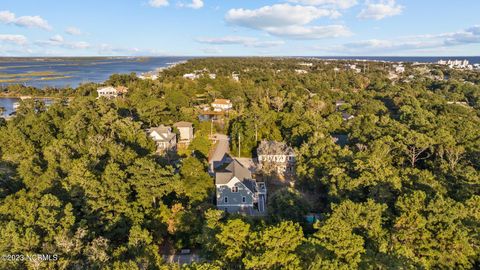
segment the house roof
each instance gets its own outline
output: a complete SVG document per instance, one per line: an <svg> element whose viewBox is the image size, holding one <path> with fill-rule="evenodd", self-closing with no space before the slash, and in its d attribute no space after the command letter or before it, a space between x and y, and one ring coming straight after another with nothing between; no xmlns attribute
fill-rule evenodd
<svg viewBox="0 0 480 270"><path fill-rule="evenodd" d="M149 132L155 132L162 138L158 140L158 139L155 141L163 141L167 142L169 141L177 135L171 131L171 128L167 126L161 125L161 126L149 129Z"/></svg>
<svg viewBox="0 0 480 270"><path fill-rule="evenodd" d="M180 127L186 127L190 128L194 125L190 122L181 121L176 123L172 126L179 128Z"/></svg>
<svg viewBox="0 0 480 270"><path fill-rule="evenodd" d="M354 118L354 116L349 114L345 112L342 112L342 117L344 120L348 120Z"/></svg>
<svg viewBox="0 0 480 270"><path fill-rule="evenodd" d="M117 88L116 90L115 88L111 86L106 86L108 87L101 87L97 89L97 92L106 91L113 91L117 92Z"/></svg>
<svg viewBox="0 0 480 270"><path fill-rule="evenodd" d="M295 155L295 153L292 147L288 146L285 142L269 141L263 140L257 149L257 154L260 155Z"/></svg>
<svg viewBox="0 0 480 270"><path fill-rule="evenodd" d="M211 104L223 104L228 105L226 104L231 104L231 101L228 99L215 99L213 103Z"/></svg>
<svg viewBox="0 0 480 270"><path fill-rule="evenodd" d="M234 177L245 183L247 182L244 182L250 180L253 178L251 172L235 159L229 164L229 165L225 167L225 169L217 171L215 175L215 178L216 184L226 184Z"/></svg>

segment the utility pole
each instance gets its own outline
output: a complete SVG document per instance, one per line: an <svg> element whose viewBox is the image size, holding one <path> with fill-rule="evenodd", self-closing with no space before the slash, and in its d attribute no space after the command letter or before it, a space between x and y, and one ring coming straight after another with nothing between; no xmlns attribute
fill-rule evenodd
<svg viewBox="0 0 480 270"><path fill-rule="evenodd" d="M241 155L241 142L240 133L238 133L238 155L239 159Z"/></svg>

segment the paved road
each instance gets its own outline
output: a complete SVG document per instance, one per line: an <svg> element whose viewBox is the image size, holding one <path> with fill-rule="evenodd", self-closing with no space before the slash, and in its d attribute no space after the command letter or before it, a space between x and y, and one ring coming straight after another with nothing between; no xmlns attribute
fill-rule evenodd
<svg viewBox="0 0 480 270"><path fill-rule="evenodd" d="M214 168L213 164L218 162L221 161L225 154L229 153L229 138L227 135L221 134L215 134L214 133L213 138L217 143L215 148L209 159L210 167L212 173Z"/></svg>

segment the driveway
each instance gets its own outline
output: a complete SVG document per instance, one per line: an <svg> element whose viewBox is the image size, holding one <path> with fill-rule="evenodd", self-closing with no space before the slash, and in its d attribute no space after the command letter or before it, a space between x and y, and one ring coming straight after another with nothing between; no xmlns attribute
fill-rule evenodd
<svg viewBox="0 0 480 270"><path fill-rule="evenodd" d="M213 134L213 139L216 143L215 149L214 150L209 159L210 167L210 172L213 173L214 165L220 163L225 155L225 154L229 153L229 138L227 135L221 134Z"/></svg>

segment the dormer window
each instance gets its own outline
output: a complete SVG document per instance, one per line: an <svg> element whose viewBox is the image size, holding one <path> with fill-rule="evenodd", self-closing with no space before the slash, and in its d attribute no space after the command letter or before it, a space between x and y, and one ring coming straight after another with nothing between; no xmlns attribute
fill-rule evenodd
<svg viewBox="0 0 480 270"><path fill-rule="evenodd" d="M239 187L235 186L231 188L231 192L233 193L237 193L238 192L238 188Z"/></svg>

